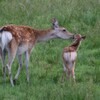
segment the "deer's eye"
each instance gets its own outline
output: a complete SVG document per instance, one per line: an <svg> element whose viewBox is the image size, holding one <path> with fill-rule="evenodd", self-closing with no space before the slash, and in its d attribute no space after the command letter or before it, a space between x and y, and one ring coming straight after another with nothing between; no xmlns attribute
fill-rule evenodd
<svg viewBox="0 0 100 100"><path fill-rule="evenodd" d="M66 32L66 29L61 30L64 32Z"/></svg>

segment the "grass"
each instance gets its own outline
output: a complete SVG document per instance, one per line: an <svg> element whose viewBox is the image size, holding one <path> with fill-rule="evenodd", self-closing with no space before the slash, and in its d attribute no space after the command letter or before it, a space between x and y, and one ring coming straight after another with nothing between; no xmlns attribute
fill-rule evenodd
<svg viewBox="0 0 100 100"><path fill-rule="evenodd" d="M32 53L30 60L29 71L30 69L30 82L31 83L27 84L26 79L26 75L25 64L23 65L23 69L19 77L17 84L14 88L11 87L8 76L7 75L6 81L6 85L7 86L3 87L2 80L2 72L1 70L2 66L0 69L0 100L100 100L100 67L100 38L99 40L100 34L99 35L100 29L100 1L98 0L43 0L0 0L0 26L2 26L8 24L27 25L31 26L35 28L43 29L51 27L51 20L54 16L55 17L59 20L60 25L66 27L70 32L83 34L87 37L85 41L83 41L78 53L78 57L75 70L76 74L76 84L73 84L70 80L69 83L66 79L63 83L61 83L61 79L63 68L62 63L62 59L61 57L63 48L71 43L71 41L59 40L60 39L55 40L51 40L46 42L37 44ZM12 67L13 76L13 78L16 73L18 66L17 60L15 60Z"/></svg>

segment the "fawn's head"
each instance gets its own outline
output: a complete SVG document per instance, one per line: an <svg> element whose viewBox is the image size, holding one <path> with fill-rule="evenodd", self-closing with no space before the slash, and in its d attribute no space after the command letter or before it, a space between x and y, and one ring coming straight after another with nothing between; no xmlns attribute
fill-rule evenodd
<svg viewBox="0 0 100 100"><path fill-rule="evenodd" d="M67 39L73 39L74 38L74 34L70 33L66 28L62 27L60 27L58 21L54 18L52 21L52 26L53 24L52 28L53 26L53 31L54 31L52 35L53 35L58 38Z"/></svg>
<svg viewBox="0 0 100 100"><path fill-rule="evenodd" d="M80 41L85 39L87 37L85 36L81 36L80 34L76 34L75 36L74 34L74 39L77 40L79 40Z"/></svg>

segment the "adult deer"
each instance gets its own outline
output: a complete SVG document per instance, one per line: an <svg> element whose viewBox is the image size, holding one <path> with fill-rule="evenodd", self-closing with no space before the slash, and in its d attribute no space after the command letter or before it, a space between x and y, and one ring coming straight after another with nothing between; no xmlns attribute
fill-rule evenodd
<svg viewBox="0 0 100 100"><path fill-rule="evenodd" d="M55 19L53 19L52 24L53 25L52 28L43 30L39 30L31 28L32 27L24 26L19 26L13 25L3 26L0 30L0 43L1 53L2 61L3 77L4 81L5 79L5 59L4 50L6 49L8 53L8 61L7 66L8 72L10 79L11 85L14 86L14 82L17 80L21 70L22 66L22 54L25 53L26 65L26 71L27 81L29 81L29 73L28 69L30 54L32 50L32 49L35 45L36 43L44 41L55 38L67 39L71 39L75 36L74 35L64 28L63 27L59 27L58 21ZM18 55L19 65L19 67L14 79L14 81L12 80L11 67L16 55Z"/></svg>

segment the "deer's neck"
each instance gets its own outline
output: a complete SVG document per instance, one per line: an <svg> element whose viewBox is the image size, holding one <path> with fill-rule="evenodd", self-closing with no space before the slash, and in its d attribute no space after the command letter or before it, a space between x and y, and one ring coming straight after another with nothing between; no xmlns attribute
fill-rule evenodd
<svg viewBox="0 0 100 100"><path fill-rule="evenodd" d="M80 40L76 40L70 47L72 47L76 50L74 51L77 51L81 43L81 41Z"/></svg>
<svg viewBox="0 0 100 100"><path fill-rule="evenodd" d="M35 34L37 38L37 42L39 42L46 41L57 37L54 35L54 31L51 29L47 29L45 30L35 30L35 33L37 34Z"/></svg>

